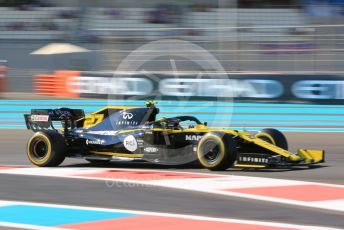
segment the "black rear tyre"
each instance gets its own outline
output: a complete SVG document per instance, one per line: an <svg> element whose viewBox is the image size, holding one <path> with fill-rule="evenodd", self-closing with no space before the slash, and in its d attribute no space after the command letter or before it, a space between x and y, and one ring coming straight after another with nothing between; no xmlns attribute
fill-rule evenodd
<svg viewBox="0 0 344 230"><path fill-rule="evenodd" d="M227 134L223 133L211 132L202 137L198 145L197 153L198 159L202 166L210 170L216 171L220 171L225 170L232 166L236 160L237 154L236 143L232 135Z"/></svg>
<svg viewBox="0 0 344 230"><path fill-rule="evenodd" d="M278 130L270 128L265 128L267 129L263 129L255 136L258 138L260 138L277 146L283 149L288 150L288 144L287 139L283 133Z"/></svg>
<svg viewBox="0 0 344 230"><path fill-rule="evenodd" d="M35 165L42 167L52 167L60 165L64 161L66 152L66 144L63 136L55 131L41 131L37 132L32 136L28 142L27 147L27 154L29 161Z"/></svg>

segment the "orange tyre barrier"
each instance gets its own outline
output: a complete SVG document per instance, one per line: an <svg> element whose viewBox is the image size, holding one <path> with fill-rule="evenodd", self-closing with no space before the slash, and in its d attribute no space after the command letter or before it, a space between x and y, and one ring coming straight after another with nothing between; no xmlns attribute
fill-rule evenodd
<svg viewBox="0 0 344 230"><path fill-rule="evenodd" d="M52 74L39 74L34 76L34 84L35 92L36 94L52 96L57 96L62 97L73 98L80 97L79 93L77 91L77 86L69 84L72 80L81 75L79 71L69 71L59 70Z"/></svg>
<svg viewBox="0 0 344 230"><path fill-rule="evenodd" d="M55 75L41 74L37 74L39 75L35 75L35 79L34 83L35 91L36 94L44 95L48 95L50 96L54 95L55 85Z"/></svg>

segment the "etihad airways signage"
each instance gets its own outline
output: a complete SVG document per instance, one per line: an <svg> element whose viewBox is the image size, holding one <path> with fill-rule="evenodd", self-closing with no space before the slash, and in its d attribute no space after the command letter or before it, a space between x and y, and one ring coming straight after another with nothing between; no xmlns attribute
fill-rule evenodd
<svg viewBox="0 0 344 230"><path fill-rule="evenodd" d="M283 92L283 86L280 82L273 80L251 79L252 80L226 79L207 79L171 78L161 79L156 85L152 80L144 78L118 78L96 77L77 77L68 83L78 87L74 87L79 94L95 94L118 95L126 95L137 96L158 94L162 96L174 96L197 97L240 97L263 98L275 98L280 96Z"/></svg>
<svg viewBox="0 0 344 230"><path fill-rule="evenodd" d="M237 98L245 100L262 100L289 101L298 100L302 101L317 100L339 100L344 99L344 78L337 76L309 75L236 75L225 78L208 77L196 78L189 76L177 78L173 76L167 75L160 76L154 79L141 75L122 76L91 74L87 71L87 75L83 75L70 78L67 85L71 92L78 93L83 97L103 97L107 96L114 97L141 97L166 97L170 98L177 97L185 97L201 99L228 98Z"/></svg>

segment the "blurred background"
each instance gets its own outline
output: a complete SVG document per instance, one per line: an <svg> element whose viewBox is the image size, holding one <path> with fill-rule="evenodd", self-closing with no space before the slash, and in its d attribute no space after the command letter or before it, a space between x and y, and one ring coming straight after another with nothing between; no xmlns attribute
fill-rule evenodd
<svg viewBox="0 0 344 230"><path fill-rule="evenodd" d="M2 84L2 91L11 92L35 92L35 74L52 73L56 70L97 71L114 71L124 58L133 50L151 41L168 38L180 39L192 42L206 49L218 59L226 71L243 73L294 74L333 74L340 75L344 69L342 64L344 43L343 38L344 1L340 0L164 0L147 0L143 1L125 0L43 0L0 0L0 73L6 77L6 84ZM83 52L51 55L31 55L32 52L51 43L71 43L84 49ZM169 67L161 64L162 59L151 60L150 71L170 70ZM179 71L193 70L187 62L176 60Z"/></svg>

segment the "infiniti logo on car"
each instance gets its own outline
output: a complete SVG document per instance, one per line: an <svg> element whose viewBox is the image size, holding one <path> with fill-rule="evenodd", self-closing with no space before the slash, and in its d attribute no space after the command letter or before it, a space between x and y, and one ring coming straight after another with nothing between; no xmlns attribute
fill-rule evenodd
<svg viewBox="0 0 344 230"><path fill-rule="evenodd" d="M132 119L134 115L132 113L124 112L123 112L122 116L123 114L123 119L128 120Z"/></svg>

